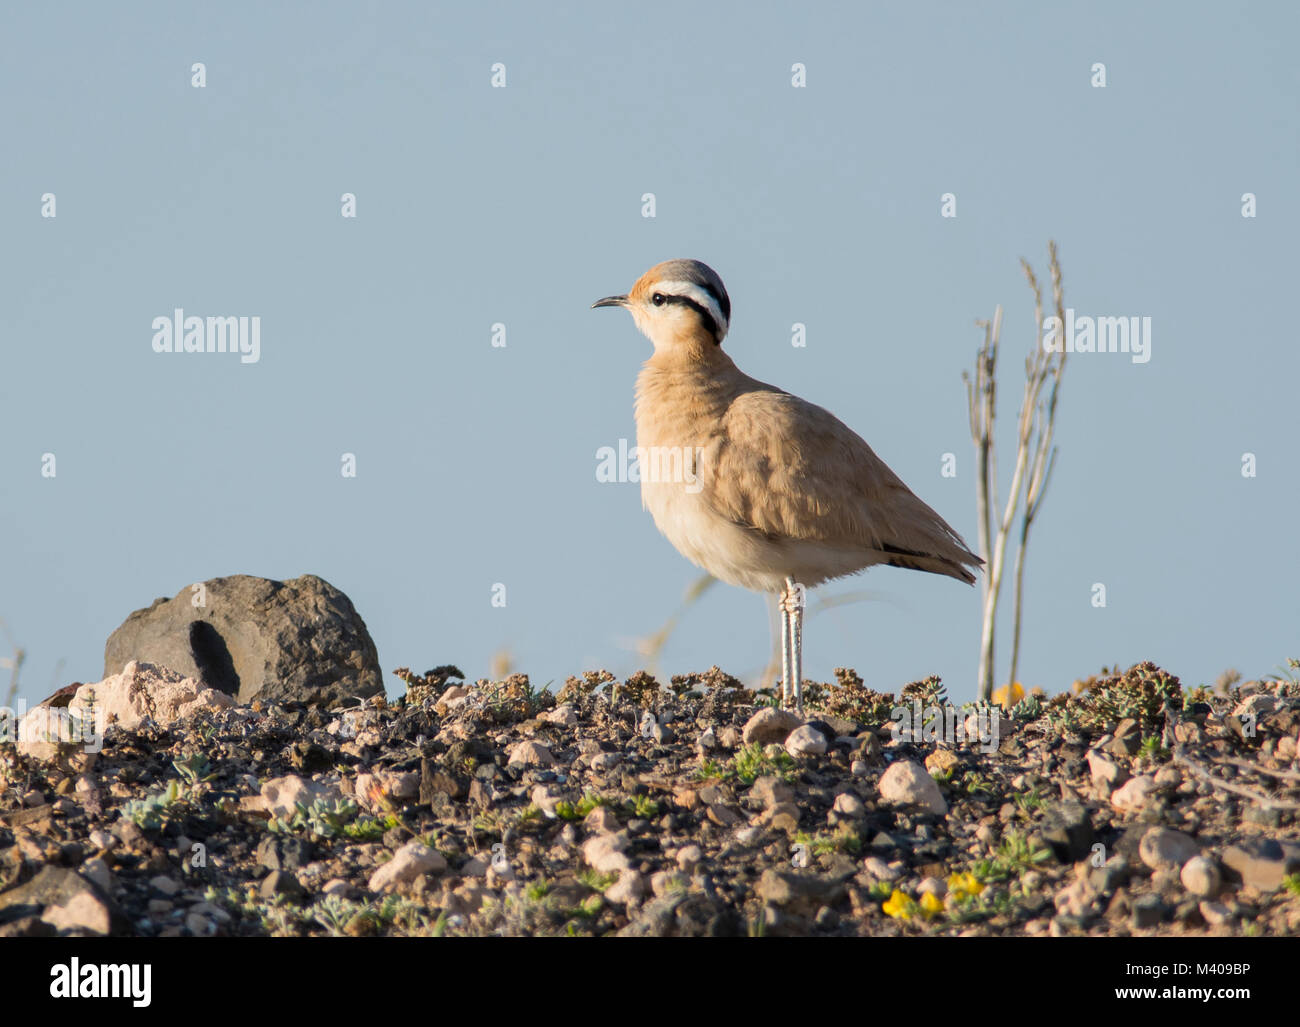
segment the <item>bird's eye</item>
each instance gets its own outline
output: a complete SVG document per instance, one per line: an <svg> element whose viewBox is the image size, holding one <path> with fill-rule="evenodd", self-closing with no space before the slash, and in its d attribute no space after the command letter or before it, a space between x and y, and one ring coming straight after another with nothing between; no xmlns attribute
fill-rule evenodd
<svg viewBox="0 0 1300 1027"><path fill-rule="evenodd" d="M656 292L652 297L652 303L656 306L661 306L666 302L665 295Z"/></svg>

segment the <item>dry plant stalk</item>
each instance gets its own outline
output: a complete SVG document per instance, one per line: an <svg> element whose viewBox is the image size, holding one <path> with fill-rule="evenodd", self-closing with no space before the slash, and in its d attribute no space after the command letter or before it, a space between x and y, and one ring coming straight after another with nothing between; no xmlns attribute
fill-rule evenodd
<svg viewBox="0 0 1300 1027"><path fill-rule="evenodd" d="M1016 681L1023 609L1023 578L1027 541L1055 465L1054 426L1060 382L1065 362L1064 346L1057 352L1046 352L1041 344L1042 300L1040 287L1030 265L1022 259L1021 264L1035 296L1034 345L1025 363L1026 379L1018 418L1016 457L1006 504L999 506L996 442L997 359L1003 310L999 304L991 321L977 321L985 336L976 356L974 379L964 371L971 431L977 459L976 493L978 542L985 567L978 693L980 699L991 699L993 691L996 617L1005 567L1007 545L1018 510L1022 513L1015 565L1012 656L1009 681ZM1049 241L1049 263L1057 317L1064 323L1062 280L1055 243ZM1042 395L1050 382L1050 390L1045 399Z"/></svg>
<svg viewBox="0 0 1300 1027"><path fill-rule="evenodd" d="M11 671L9 688L3 705L7 708L12 708L19 690L19 675L26 655L25 650L15 643L4 621L0 619L0 631L8 642L13 654L11 658L0 658L0 668L7 668Z"/></svg>

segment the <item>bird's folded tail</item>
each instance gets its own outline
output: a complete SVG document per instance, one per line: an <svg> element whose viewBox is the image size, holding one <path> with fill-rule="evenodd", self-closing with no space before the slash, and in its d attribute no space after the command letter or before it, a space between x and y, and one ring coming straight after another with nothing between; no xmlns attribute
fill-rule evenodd
<svg viewBox="0 0 1300 1027"><path fill-rule="evenodd" d="M891 557L884 562L889 566L912 569L954 577L968 584L974 584L976 580L975 576L963 563L969 563L980 567L984 562L972 554L966 553L969 559L962 562L948 557L929 554L882 543L878 548Z"/></svg>

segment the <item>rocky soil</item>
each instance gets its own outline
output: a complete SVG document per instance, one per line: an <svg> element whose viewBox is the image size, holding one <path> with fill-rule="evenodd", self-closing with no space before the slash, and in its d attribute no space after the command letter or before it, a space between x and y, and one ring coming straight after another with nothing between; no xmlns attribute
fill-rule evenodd
<svg viewBox="0 0 1300 1027"><path fill-rule="evenodd" d="M404 678L405 696L320 705L217 702L192 680L183 696L157 699L181 677L143 665L100 691L122 690L99 754L71 745L0 744L0 936L103 934L148 936L265 935L975 935L1288 934L1300 929L1300 763L1300 685L1287 680L1194 691L1147 664L1082 683L1080 694L1020 701L1010 713L970 706L946 716L942 686L934 679L908 686L898 697L871 691L850 670L809 689L805 718L782 712L717 669L660 685L643 673L621 682L602 672L571 679L558 695L532 687L525 676L466 684L453 667ZM958 744L935 737L935 724L977 726L981 718L997 735ZM899 732L898 704L940 715L913 733Z"/></svg>

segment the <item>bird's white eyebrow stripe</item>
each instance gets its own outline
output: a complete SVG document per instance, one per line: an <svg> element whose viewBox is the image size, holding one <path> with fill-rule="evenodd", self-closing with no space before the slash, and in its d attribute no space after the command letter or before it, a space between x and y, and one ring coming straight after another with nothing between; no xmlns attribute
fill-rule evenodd
<svg viewBox="0 0 1300 1027"><path fill-rule="evenodd" d="M694 282L679 280L669 280L657 283L656 291L688 297L708 309L722 334L726 333L728 326L728 319L723 313L716 296L709 290Z"/></svg>

